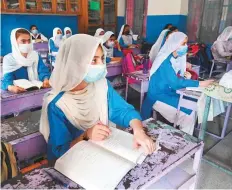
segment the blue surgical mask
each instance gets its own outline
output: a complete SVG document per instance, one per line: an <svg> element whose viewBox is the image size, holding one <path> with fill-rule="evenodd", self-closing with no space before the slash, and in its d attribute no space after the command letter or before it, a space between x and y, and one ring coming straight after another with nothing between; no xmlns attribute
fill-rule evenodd
<svg viewBox="0 0 232 190"><path fill-rule="evenodd" d="M181 46L176 50L178 57L184 56L187 52L188 50L188 46L187 45L183 45Z"/></svg>
<svg viewBox="0 0 232 190"><path fill-rule="evenodd" d="M110 48L113 48L115 44L113 41L107 41L106 45Z"/></svg>
<svg viewBox="0 0 232 190"><path fill-rule="evenodd" d="M32 30L32 34L37 35L38 34L38 30L37 29L33 29L35 30Z"/></svg>
<svg viewBox="0 0 232 190"><path fill-rule="evenodd" d="M72 37L70 36L73 34L70 33L68 34L66 34L66 38Z"/></svg>
<svg viewBox="0 0 232 190"><path fill-rule="evenodd" d="M106 73L107 73L106 69L106 65L104 64L100 64L102 65L90 65L89 70L87 74L84 79L85 82L90 83L95 82L105 77Z"/></svg>
<svg viewBox="0 0 232 190"><path fill-rule="evenodd" d="M56 39L60 39L61 41L62 37L62 34L57 34L56 37Z"/></svg>

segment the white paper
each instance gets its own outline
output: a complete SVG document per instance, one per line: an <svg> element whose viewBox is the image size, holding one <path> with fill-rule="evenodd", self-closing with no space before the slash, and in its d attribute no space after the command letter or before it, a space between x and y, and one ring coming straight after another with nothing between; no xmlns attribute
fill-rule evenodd
<svg viewBox="0 0 232 190"><path fill-rule="evenodd" d="M143 153L143 151L140 147L140 149L134 149L133 146L133 135L127 132L125 132L116 128L110 128L112 132L112 133L110 136L110 137L103 141L96 141L98 142L91 141L94 143L116 154L121 156L126 159L136 164L137 164L141 164L142 162L146 157ZM138 159L140 162L138 163Z"/></svg>
<svg viewBox="0 0 232 190"><path fill-rule="evenodd" d="M133 168L135 165L127 160L108 151L88 141L81 141L74 146L60 158L56 161L55 168L57 170L81 186L86 189L114 189L129 170Z"/></svg>
<svg viewBox="0 0 232 190"><path fill-rule="evenodd" d="M24 79L17 79L19 80L14 80L13 83L15 86L18 86L22 88L27 89L34 87L36 87L41 88L36 85L38 84L35 84L31 81Z"/></svg>
<svg viewBox="0 0 232 190"><path fill-rule="evenodd" d="M196 91L201 92L203 92L205 88L201 87L187 87L186 90Z"/></svg>

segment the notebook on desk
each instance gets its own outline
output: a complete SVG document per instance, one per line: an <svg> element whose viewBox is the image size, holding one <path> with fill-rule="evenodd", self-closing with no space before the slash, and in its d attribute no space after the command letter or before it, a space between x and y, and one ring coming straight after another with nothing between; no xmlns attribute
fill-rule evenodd
<svg viewBox="0 0 232 190"><path fill-rule="evenodd" d="M146 156L141 149L133 149L133 135L115 128L111 128L112 133L110 137L106 140L97 142L91 141L82 141L74 146L60 158L56 162L55 169L86 189L114 189L125 175L126 175L128 171L135 167L137 164L141 164L144 160Z"/></svg>

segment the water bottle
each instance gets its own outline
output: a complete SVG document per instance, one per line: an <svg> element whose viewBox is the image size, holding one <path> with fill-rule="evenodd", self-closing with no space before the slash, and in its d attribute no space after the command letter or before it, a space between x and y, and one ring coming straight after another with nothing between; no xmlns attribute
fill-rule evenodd
<svg viewBox="0 0 232 190"><path fill-rule="evenodd" d="M142 61L143 67L143 74L148 74L149 70L149 62L150 60L149 55L149 51L143 58L143 63Z"/></svg>

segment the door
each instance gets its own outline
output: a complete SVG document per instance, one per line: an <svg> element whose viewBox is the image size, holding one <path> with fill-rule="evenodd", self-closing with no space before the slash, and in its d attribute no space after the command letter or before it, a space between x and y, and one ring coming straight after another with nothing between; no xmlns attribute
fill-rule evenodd
<svg viewBox="0 0 232 190"><path fill-rule="evenodd" d="M116 12L117 0L88 0L88 25L87 30L86 32L91 35L95 35L94 34L97 28L102 28L106 31L109 31L116 32Z"/></svg>
<svg viewBox="0 0 232 190"><path fill-rule="evenodd" d="M134 19L133 26L132 30L133 28L133 33L138 35L142 36L143 27L144 11L144 0L134 0Z"/></svg>

